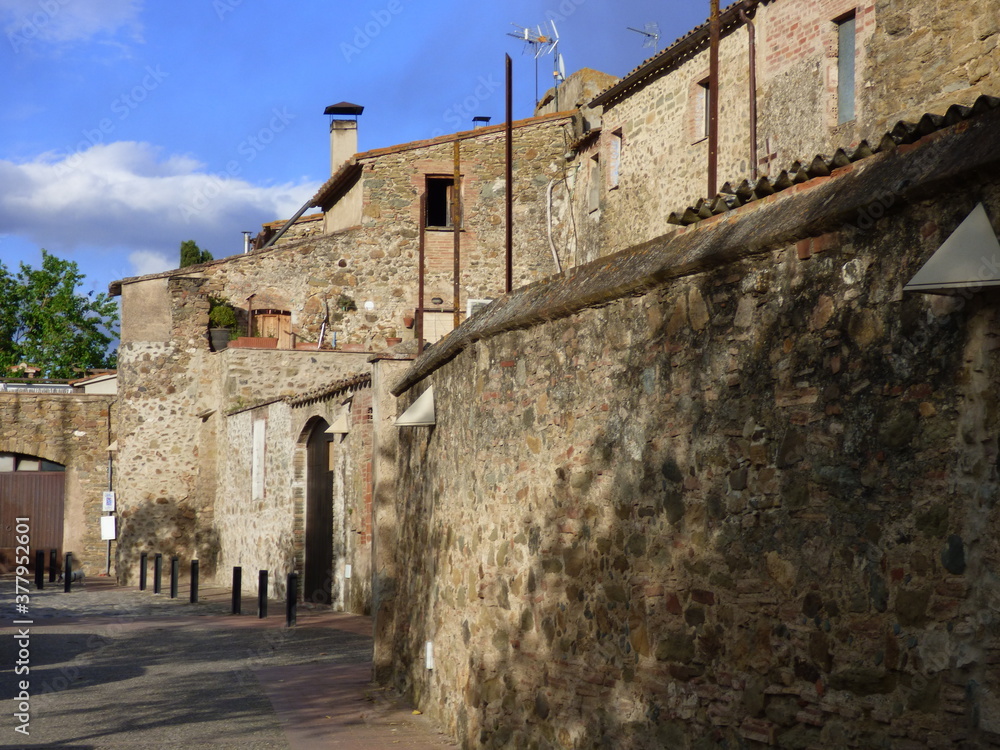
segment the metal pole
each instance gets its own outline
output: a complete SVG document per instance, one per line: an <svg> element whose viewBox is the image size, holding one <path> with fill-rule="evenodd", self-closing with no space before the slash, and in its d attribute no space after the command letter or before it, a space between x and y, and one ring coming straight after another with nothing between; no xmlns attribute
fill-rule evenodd
<svg viewBox="0 0 1000 750"><path fill-rule="evenodd" d="M756 77L756 35L755 24L745 10L740 9L740 18L747 25L748 33L749 57L748 63L749 71L749 98L750 136L750 151L751 179L755 181L758 177L758 150L757 146L758 124L757 101L756 90L757 86Z"/></svg>
<svg viewBox="0 0 1000 750"><path fill-rule="evenodd" d="M45 554L44 550L36 550L35 569L35 584L37 589L40 590L44 589L44 572Z"/></svg>
<svg viewBox="0 0 1000 750"><path fill-rule="evenodd" d="M268 599L268 570L259 570L258 591L258 613L259 619L265 619L268 615L267 607Z"/></svg>
<svg viewBox="0 0 1000 750"><path fill-rule="evenodd" d="M427 199L426 192L420 197L419 222L418 261L418 288L417 317L415 327L415 333L417 340L417 355L422 354L424 345L424 305L425 283L425 245L426 223L426 209Z"/></svg>
<svg viewBox="0 0 1000 750"><path fill-rule="evenodd" d="M711 0L710 33L710 66L709 89L709 119L708 198L714 198L717 194L719 125L718 121L719 103L719 51L721 31L719 9L719 0Z"/></svg>
<svg viewBox="0 0 1000 750"><path fill-rule="evenodd" d="M67 552L65 556L64 571L63 578L64 576L64 593L71 592L72 584L72 552Z"/></svg>
<svg viewBox="0 0 1000 750"><path fill-rule="evenodd" d="M148 554L144 551L140 556L139 586L139 590L142 591L146 590L147 582Z"/></svg>
<svg viewBox="0 0 1000 750"><path fill-rule="evenodd" d="M178 590L179 566L179 560L177 556L171 556L170 583L170 598L172 599L177 598Z"/></svg>
<svg viewBox="0 0 1000 750"><path fill-rule="evenodd" d="M51 549L49 557L49 583L53 583L56 581L58 565L58 549Z"/></svg>
<svg viewBox="0 0 1000 750"><path fill-rule="evenodd" d="M287 578L286 601L286 626L291 627L295 625L297 620L297 596L298 574L294 571L289 573Z"/></svg>
<svg viewBox="0 0 1000 750"><path fill-rule="evenodd" d="M513 109L512 58L506 54L506 154L505 179L506 185L505 208L506 229L505 248L505 293L511 293L513 284L513 156L512 133Z"/></svg>
<svg viewBox="0 0 1000 750"><path fill-rule="evenodd" d="M198 603L198 599L199 593L198 589L199 583L199 561L195 559L191 561L190 584L190 603L194 604Z"/></svg>
<svg viewBox="0 0 1000 750"><path fill-rule="evenodd" d="M161 594L162 563L162 553L156 553L154 559L154 594Z"/></svg>
<svg viewBox="0 0 1000 750"><path fill-rule="evenodd" d="M241 614L242 575L242 568L238 566L233 568L232 583L232 607L231 614L236 615Z"/></svg>
<svg viewBox="0 0 1000 750"><path fill-rule="evenodd" d="M460 142L456 137L453 150L453 179L451 209L453 226L453 255L454 259L453 268L453 327L458 328L461 322L460 302L460 281L461 277L460 262L461 251L460 246L462 217L461 192L461 167Z"/></svg>

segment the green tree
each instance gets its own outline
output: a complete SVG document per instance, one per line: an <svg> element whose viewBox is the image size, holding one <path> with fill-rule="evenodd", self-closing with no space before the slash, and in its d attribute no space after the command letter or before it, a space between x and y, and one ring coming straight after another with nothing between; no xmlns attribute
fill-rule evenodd
<svg viewBox="0 0 1000 750"><path fill-rule="evenodd" d="M0 263L0 375L7 375L9 367L24 362L41 368L43 378L77 378L83 370L116 367L117 354L108 350L116 337L119 318L117 303L106 294L83 294L76 291L84 278L76 263L59 259L43 249L41 267L36 269L22 263L17 274L13 275Z"/></svg>
<svg viewBox="0 0 1000 750"><path fill-rule="evenodd" d="M180 266L181 268L206 262L213 260L213 256L209 251L200 249L196 242L192 240L181 241L180 250Z"/></svg>

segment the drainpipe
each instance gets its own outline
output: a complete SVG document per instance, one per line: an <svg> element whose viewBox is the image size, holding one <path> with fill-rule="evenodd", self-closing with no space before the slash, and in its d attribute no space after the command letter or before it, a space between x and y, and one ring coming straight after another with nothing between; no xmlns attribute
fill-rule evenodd
<svg viewBox="0 0 1000 750"><path fill-rule="evenodd" d="M718 113L719 109L719 53L721 30L719 0L711 0L710 31L709 123L708 186L708 197L713 199L717 192L718 153L719 133Z"/></svg>
<svg viewBox="0 0 1000 750"><path fill-rule="evenodd" d="M505 293L511 293L513 283L513 157L512 134L513 111L512 82L512 60L509 55L505 55L506 86L505 97L506 112L505 135L505 223L506 227L505 246Z"/></svg>
<svg viewBox="0 0 1000 750"><path fill-rule="evenodd" d="M757 85L756 74L756 32L754 23L747 13L745 8L741 7L739 13L741 21L747 25L749 49L749 107L750 129L750 153L751 179L755 181L758 177L757 131L758 127L757 99L756 92ZM755 10L756 5L750 5L751 11Z"/></svg>

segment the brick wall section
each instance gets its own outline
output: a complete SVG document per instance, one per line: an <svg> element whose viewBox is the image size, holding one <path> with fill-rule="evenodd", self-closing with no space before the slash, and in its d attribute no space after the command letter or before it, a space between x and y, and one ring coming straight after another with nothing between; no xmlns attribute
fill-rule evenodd
<svg viewBox="0 0 1000 750"><path fill-rule="evenodd" d="M113 396L26 394L0 394L0 452L20 453L45 459L65 466L64 525L63 552L71 552L87 574L93 575L104 572L108 544L101 540L100 525L103 492L108 489L108 446L114 439L117 417Z"/></svg>
<svg viewBox="0 0 1000 750"><path fill-rule="evenodd" d="M437 425L400 431L397 517L407 519L396 547L399 598L393 637L395 680L470 747L593 746L594 738L621 747L982 747L1000 743L1000 705L989 686L998 682L997 624L995 568L1000 559L996 497L1000 315L993 289L965 299L902 294L901 287L981 199L994 219L1000 215L1000 182L989 176L1000 155L995 117L983 119L908 150L723 220L579 269L576 281L543 283L517 293L520 316L498 304L476 335L419 361L395 391L408 388L401 409L432 383L436 389ZM848 220L869 189L898 184L903 175L914 180L886 216L865 232ZM424 642L434 642L436 669L423 669ZM795 235L816 237L803 259ZM572 286L585 304L569 301Z"/></svg>
<svg viewBox="0 0 1000 750"><path fill-rule="evenodd" d="M761 171L774 174L800 160L807 163L818 153L829 154L868 139L876 141L900 119L916 122L926 112L943 114L951 103L970 105L982 94L997 95L1000 70L1000 26L994 2L967 0L948 4L927 0L904 3L840 0L778 0L759 7L756 14L758 57L758 158L771 158ZM692 204L707 194L707 144L691 136L697 113L697 83L708 76L707 49L619 101L606 105L603 131L597 149L605 166L609 162L612 131L623 130L621 182L617 189L603 188L600 212L589 212L586 189L576 191L576 219L584 261L643 242L675 229L666 222L670 212ZM730 180L734 185L750 177L747 30L742 26L724 37L721 44L719 186ZM838 126L836 115L837 37L835 22L849 12L856 13L856 119ZM578 183L589 183L586 164L594 152L590 147L575 162Z"/></svg>

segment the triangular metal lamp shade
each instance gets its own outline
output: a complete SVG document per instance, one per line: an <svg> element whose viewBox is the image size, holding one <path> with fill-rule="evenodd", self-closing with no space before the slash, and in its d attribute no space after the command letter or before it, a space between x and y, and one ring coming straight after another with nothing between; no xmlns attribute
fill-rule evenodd
<svg viewBox="0 0 1000 750"><path fill-rule="evenodd" d="M350 431L349 426L348 411L343 412L325 432L328 434L346 434Z"/></svg>
<svg viewBox="0 0 1000 750"><path fill-rule="evenodd" d="M931 293L946 293L961 289L976 289L989 286L1000 286L1000 241L993 229L983 204L979 203L972 212L922 267L905 287L903 291Z"/></svg>
<svg viewBox="0 0 1000 750"><path fill-rule="evenodd" d="M399 427L408 426L427 426L436 424L433 386L431 386L401 415L396 419L395 426Z"/></svg>

